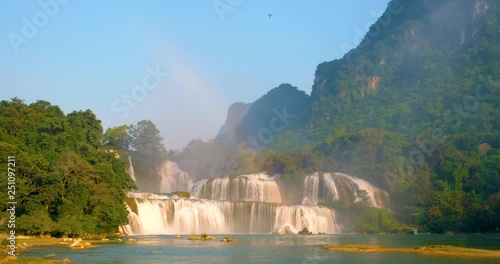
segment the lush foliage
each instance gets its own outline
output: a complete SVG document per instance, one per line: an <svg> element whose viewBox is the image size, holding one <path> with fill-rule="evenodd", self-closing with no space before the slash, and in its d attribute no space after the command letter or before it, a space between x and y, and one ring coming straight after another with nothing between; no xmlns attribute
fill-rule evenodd
<svg viewBox="0 0 500 264"><path fill-rule="evenodd" d="M387 11L370 30L358 47L352 50L342 59L320 64L317 68L309 119L302 128L280 134L269 148L286 152L290 149L312 144L314 152L324 156L325 170L341 171L362 177L392 193L395 209L402 221L420 224L432 232L458 231L471 232L484 232L496 230L500 221L499 201L500 167L499 157L500 145L500 94L499 81L500 63L492 58L497 57L500 46L498 42L499 10L498 3L490 1L479 6L473 1L464 1L459 5L448 5L444 2L429 3L392 1ZM435 18L446 7L450 13L460 14L467 19L458 23L451 18L442 14ZM400 4L401 12L391 12L391 5ZM383 24L391 16L392 22ZM478 35L466 33L476 31Z"/></svg>
<svg viewBox="0 0 500 264"><path fill-rule="evenodd" d="M463 1L459 4L453 1L391 1L383 15L369 30L359 45L348 52L343 58L318 65L310 98L297 100L291 104L301 105L301 111L293 113L298 117L284 130L274 134L272 139L259 154L262 169L283 174L291 193L300 190L298 185L310 168L320 171L340 171L363 178L391 193L394 209L401 221L419 224L426 230L437 232L455 231L472 232L496 231L500 222L499 200L500 168L499 154L500 148L500 70L498 34L500 11L497 1ZM272 117L272 108L279 108L287 93L262 96L251 108L262 117L257 125L249 120L254 117L243 118L240 130L257 132L268 127ZM296 153L305 150L314 153L312 161L310 154L297 159Z"/></svg>
<svg viewBox="0 0 500 264"><path fill-rule="evenodd" d="M344 232L351 232L375 234L384 232L387 233L401 233L402 230L400 230L401 224L397 221L392 213L386 209L367 207L358 205L347 208L337 208L337 214L341 223L343 223Z"/></svg>
<svg viewBox="0 0 500 264"><path fill-rule="evenodd" d="M143 120L134 125L124 125L110 128L105 132L104 137L105 148L106 148L121 154L122 159L126 162L133 161L134 168L137 184L140 190L146 192L159 192L159 183L161 180L158 172L160 167L166 160L167 156L167 152L163 144L163 139L160 135L159 131L153 123L149 120Z"/></svg>
<svg viewBox="0 0 500 264"><path fill-rule="evenodd" d="M65 235L72 236L94 233L116 232L118 227L128 222L125 205L126 191L136 187L125 169L125 164L111 153L102 150L102 140L103 136L101 123L90 110L74 112L64 115L60 108L45 101L40 101L27 105L22 100L15 98L10 101L0 101L0 142L1 170L7 172L7 156L16 156L15 172L16 176L16 231L28 234L41 234L50 233L57 236ZM5 202L0 213L2 219L8 219ZM2 201L8 201L7 192L1 192L0 197ZM7 190L7 180L0 182L0 188Z"/></svg>

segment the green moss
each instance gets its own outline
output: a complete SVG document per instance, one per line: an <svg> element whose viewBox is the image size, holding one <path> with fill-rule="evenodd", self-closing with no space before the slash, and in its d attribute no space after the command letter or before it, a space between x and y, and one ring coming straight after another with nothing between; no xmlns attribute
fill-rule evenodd
<svg viewBox="0 0 500 264"><path fill-rule="evenodd" d="M126 200L127 205L129 206L133 213L134 212L137 216L138 214L138 206L136 201L135 198L133 198L127 197Z"/></svg>

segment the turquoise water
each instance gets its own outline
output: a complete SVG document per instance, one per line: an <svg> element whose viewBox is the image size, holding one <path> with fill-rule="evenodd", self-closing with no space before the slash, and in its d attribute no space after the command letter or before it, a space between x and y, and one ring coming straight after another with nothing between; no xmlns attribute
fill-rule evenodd
<svg viewBox="0 0 500 264"><path fill-rule="evenodd" d="M308 236L290 235L230 235L239 241L235 243L223 243L219 241L224 235L216 235L217 240L209 241L190 241L185 238L177 239L173 236L139 236L135 237L138 241L134 243L105 244L98 248L83 250L71 250L56 246L46 247L34 247L21 252L20 258L35 257L41 257L51 254L56 254L56 258L69 258L74 263L114 263L118 264L155 263L294 263L314 264L325 263L365 264L392 263L403 264L418 263L455 264L470 263L479 264L500 263L500 259L469 259L450 257L425 256L414 254L388 253L366 253L338 252L319 249L317 245L352 244L365 244L398 247L411 247L434 244L453 245L457 246L500 250L500 236L470 235L456 235L452 236L432 235L312 235Z"/></svg>

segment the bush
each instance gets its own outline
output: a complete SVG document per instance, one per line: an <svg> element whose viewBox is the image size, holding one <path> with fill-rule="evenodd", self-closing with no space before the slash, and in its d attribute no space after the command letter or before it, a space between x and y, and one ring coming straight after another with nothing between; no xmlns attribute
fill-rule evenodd
<svg viewBox="0 0 500 264"><path fill-rule="evenodd" d="M397 221L392 213L386 209L379 208L365 207L360 207L355 206L351 207L345 208L340 208L336 210L338 213L339 218L345 228L354 232L376 234L383 232L397 233L400 225Z"/></svg>
<svg viewBox="0 0 500 264"><path fill-rule="evenodd" d="M19 233L30 235L41 235L52 232L56 224L52 221L47 213L42 210L34 215L30 214L23 215L19 217L17 222L16 227L18 227Z"/></svg>

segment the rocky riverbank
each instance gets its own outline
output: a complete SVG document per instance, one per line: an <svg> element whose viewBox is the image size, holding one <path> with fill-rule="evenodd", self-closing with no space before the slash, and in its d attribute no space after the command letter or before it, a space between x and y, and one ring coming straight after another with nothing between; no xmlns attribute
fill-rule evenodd
<svg viewBox="0 0 500 264"><path fill-rule="evenodd" d="M54 254L50 254L44 257L34 258L29 259L23 258L18 258L22 251L30 247L47 246L59 246L71 249L79 249L81 250L99 247L99 244L110 243L115 243L136 242L132 238L127 240L123 238L117 237L110 239L103 236L101 237L66 238L58 238L38 236L18 236L16 239L16 256L11 256L7 254L9 249L5 247L1 250L0 263L23 263L27 264L36 263L69 263L71 261L63 256L58 256ZM6 241L6 235L1 234L0 239L2 241Z"/></svg>

